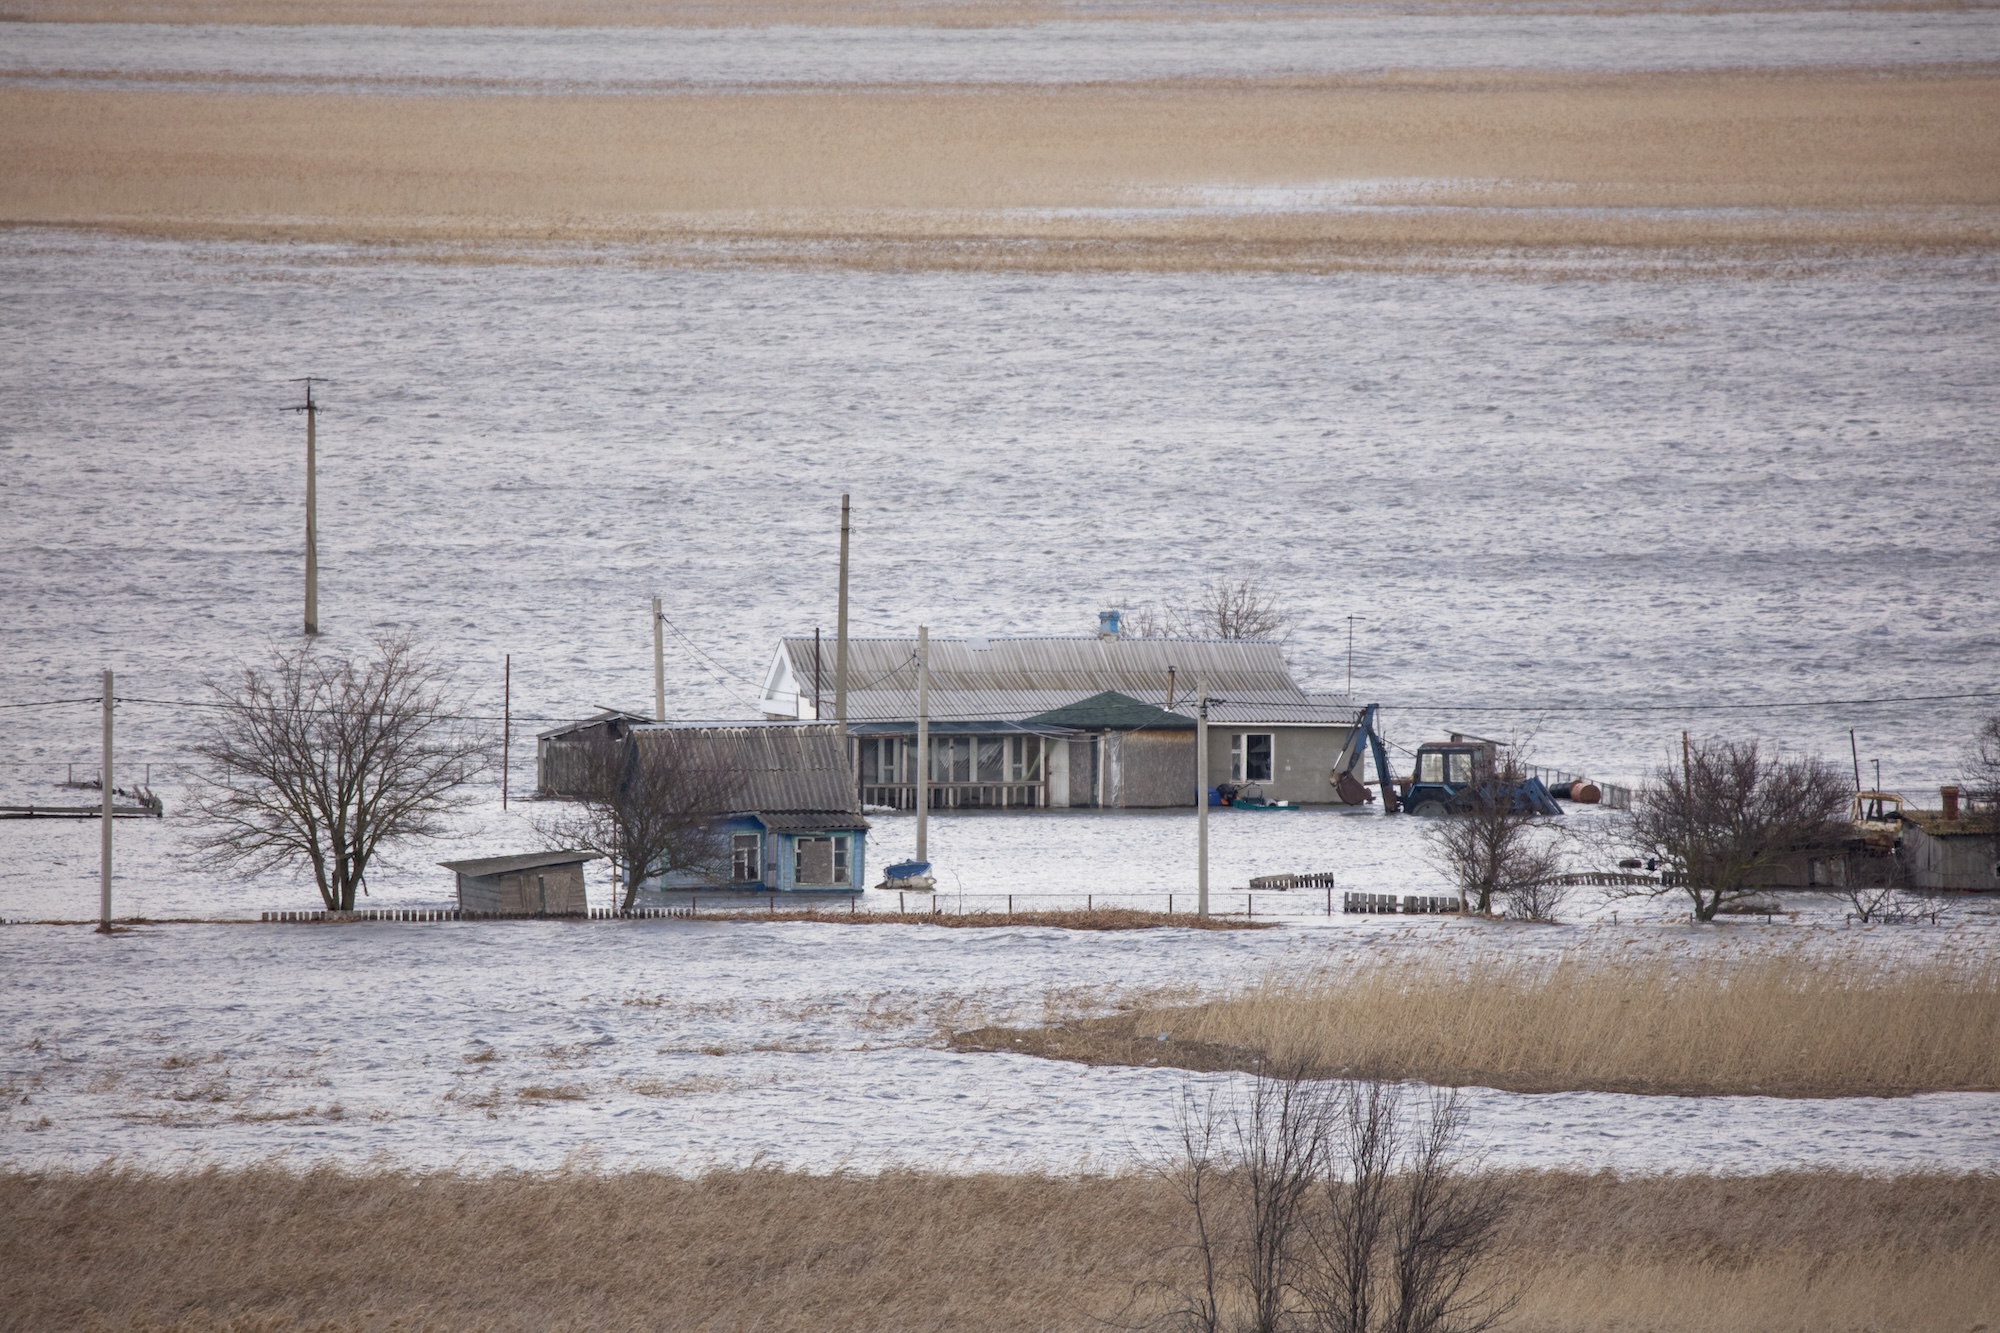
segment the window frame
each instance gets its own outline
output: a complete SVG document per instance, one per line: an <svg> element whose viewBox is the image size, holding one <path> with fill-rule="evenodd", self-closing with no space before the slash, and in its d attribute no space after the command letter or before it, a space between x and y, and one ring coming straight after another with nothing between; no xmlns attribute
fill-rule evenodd
<svg viewBox="0 0 2000 1333"><path fill-rule="evenodd" d="M1267 783L1275 780L1276 764L1275 733L1248 733L1238 732L1231 735L1230 781L1237 783ZM1262 739L1265 743L1264 763L1266 772L1260 777L1251 775L1251 741L1255 739Z"/></svg>
<svg viewBox="0 0 2000 1333"><path fill-rule="evenodd" d="M763 878L762 836L754 832L731 834L731 882L738 884L761 882ZM747 851L750 873L744 875Z"/></svg>

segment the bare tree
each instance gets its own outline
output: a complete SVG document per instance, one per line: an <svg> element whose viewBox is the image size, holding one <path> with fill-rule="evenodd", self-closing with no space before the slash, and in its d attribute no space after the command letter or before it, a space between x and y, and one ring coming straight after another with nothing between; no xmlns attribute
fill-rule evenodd
<svg viewBox="0 0 2000 1333"><path fill-rule="evenodd" d="M1258 578L1249 576L1233 579L1224 576L1204 585L1193 604L1177 609L1176 618L1185 633L1223 639L1276 639L1285 636L1293 620L1292 612L1281 604L1277 594Z"/></svg>
<svg viewBox="0 0 2000 1333"><path fill-rule="evenodd" d="M397 840L441 837L450 813L473 799L463 789L490 761L490 740L462 723L449 671L419 651L407 637L376 640L374 656L358 660L329 657L310 646L272 652L264 664L243 664L232 677L210 683L219 705L195 747L197 788L191 805L202 827L194 845L209 862L243 872L310 869L327 910L352 911L378 849Z"/></svg>
<svg viewBox="0 0 2000 1333"><path fill-rule="evenodd" d="M1846 836L1852 786L1839 768L1813 757L1784 758L1764 751L1756 741L1695 742L1678 758L1660 766L1636 801L1624 830L1628 841L1669 868L1660 885L1626 890L1651 896L1685 892L1697 921L1712 921L1720 908L1759 892L1792 861L1837 849Z"/></svg>
<svg viewBox="0 0 2000 1333"><path fill-rule="evenodd" d="M1510 1200L1500 1179L1468 1170L1457 1149L1465 1124L1455 1093L1448 1090L1424 1096L1411 1115L1397 1086L1378 1082L1345 1083L1258 1075L1237 1108L1225 1116L1214 1099L1184 1098L1176 1176L1190 1209L1199 1279L1175 1311L1184 1326L1202 1333L1276 1333L1294 1328L1319 1333L1475 1333L1497 1327L1513 1306L1502 1286L1483 1277Z"/></svg>
<svg viewBox="0 0 2000 1333"><path fill-rule="evenodd" d="M1458 888L1466 905L1482 914L1492 914L1495 894L1508 894L1510 910L1536 920L1553 920L1567 892L1552 882L1563 871L1564 855L1560 837L1545 818L1515 796L1526 774L1509 746L1492 774L1462 794L1461 808L1431 823L1423 835L1428 859Z"/></svg>
<svg viewBox="0 0 2000 1333"><path fill-rule="evenodd" d="M729 846L722 818L738 806L742 780L715 739L692 731L659 730L629 734L621 740L579 744L569 756L569 807L537 821L538 830L550 847L589 849L607 857L623 880L622 908L629 911L645 878L685 871L722 880L726 876Z"/></svg>

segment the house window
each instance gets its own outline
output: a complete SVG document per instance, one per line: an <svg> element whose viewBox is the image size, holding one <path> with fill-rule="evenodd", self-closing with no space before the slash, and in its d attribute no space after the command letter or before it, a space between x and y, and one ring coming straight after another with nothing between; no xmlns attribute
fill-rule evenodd
<svg viewBox="0 0 2000 1333"><path fill-rule="evenodd" d="M973 781L973 738L968 737L933 738L932 744L933 754L932 781L937 783L968 782Z"/></svg>
<svg viewBox="0 0 2000 1333"><path fill-rule="evenodd" d="M914 780L903 775L903 757L904 743L896 738L863 739L860 748L861 781L865 784L897 784Z"/></svg>
<svg viewBox="0 0 2000 1333"><path fill-rule="evenodd" d="M795 842L795 882L800 885L813 886L847 885L850 881L849 863L850 836L844 835L800 835Z"/></svg>
<svg viewBox="0 0 2000 1333"><path fill-rule="evenodd" d="M761 877L760 836L754 833L731 835L731 878L733 882L742 883L759 882Z"/></svg>
<svg viewBox="0 0 2000 1333"><path fill-rule="evenodd" d="M1268 733L1238 733L1231 737L1231 782L1268 782L1272 780L1274 736Z"/></svg>
<svg viewBox="0 0 2000 1333"><path fill-rule="evenodd" d="M1042 745L1040 737L1026 736L1008 738L1007 780L1014 782L1039 782L1041 777L1041 759Z"/></svg>
<svg viewBox="0 0 2000 1333"><path fill-rule="evenodd" d="M991 736L978 738L978 759L977 780L981 782L1000 782L1005 780L1006 737Z"/></svg>

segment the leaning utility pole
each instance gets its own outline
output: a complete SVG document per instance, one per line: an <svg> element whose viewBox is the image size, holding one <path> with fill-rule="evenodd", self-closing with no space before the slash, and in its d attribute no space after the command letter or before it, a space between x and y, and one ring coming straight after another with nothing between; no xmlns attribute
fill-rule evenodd
<svg viewBox="0 0 2000 1333"><path fill-rule="evenodd" d="M841 500L835 681L835 712L844 746L847 735L847 696L849 677L849 569L850 517L849 494L843 493Z"/></svg>
<svg viewBox="0 0 2000 1333"><path fill-rule="evenodd" d="M1205 680L1199 682L1200 697L1197 728L1197 743L1198 869L1198 916L1205 919L1209 916L1209 871L1208 790L1209 752L1208 729L1209 700Z"/></svg>
<svg viewBox="0 0 2000 1333"><path fill-rule="evenodd" d="M306 461L305 605L304 610L304 633L310 637L318 634L316 482L316 417L317 407L312 390L316 377L303 377L307 398L303 405L289 410L305 412L307 428Z"/></svg>
<svg viewBox="0 0 2000 1333"><path fill-rule="evenodd" d="M504 812L508 803L508 785L511 750L511 654L505 654L503 660L503 752L502 775L502 806Z"/></svg>
<svg viewBox="0 0 2000 1333"><path fill-rule="evenodd" d="M103 672L102 695L102 809L100 884L100 916L99 933L111 934L112 904L113 825L114 780L113 775L113 723L114 705L113 672L108 669Z"/></svg>
<svg viewBox="0 0 2000 1333"><path fill-rule="evenodd" d="M917 748L915 785L916 807L916 843L915 860L927 861L927 824L929 788L928 643L928 626L919 626L917 652L918 682Z"/></svg>
<svg viewBox="0 0 2000 1333"><path fill-rule="evenodd" d="M663 633L664 623L661 599L656 596L652 601L653 635L653 651L655 675L655 721L664 723L664 684Z"/></svg>

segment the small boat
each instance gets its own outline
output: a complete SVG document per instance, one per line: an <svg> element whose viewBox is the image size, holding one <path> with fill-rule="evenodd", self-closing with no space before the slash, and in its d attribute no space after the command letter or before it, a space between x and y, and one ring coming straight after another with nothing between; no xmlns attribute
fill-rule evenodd
<svg viewBox="0 0 2000 1333"><path fill-rule="evenodd" d="M889 865L885 868L883 882L876 887L883 890L927 892L935 889L935 880L930 874L931 864L926 861L910 860Z"/></svg>

